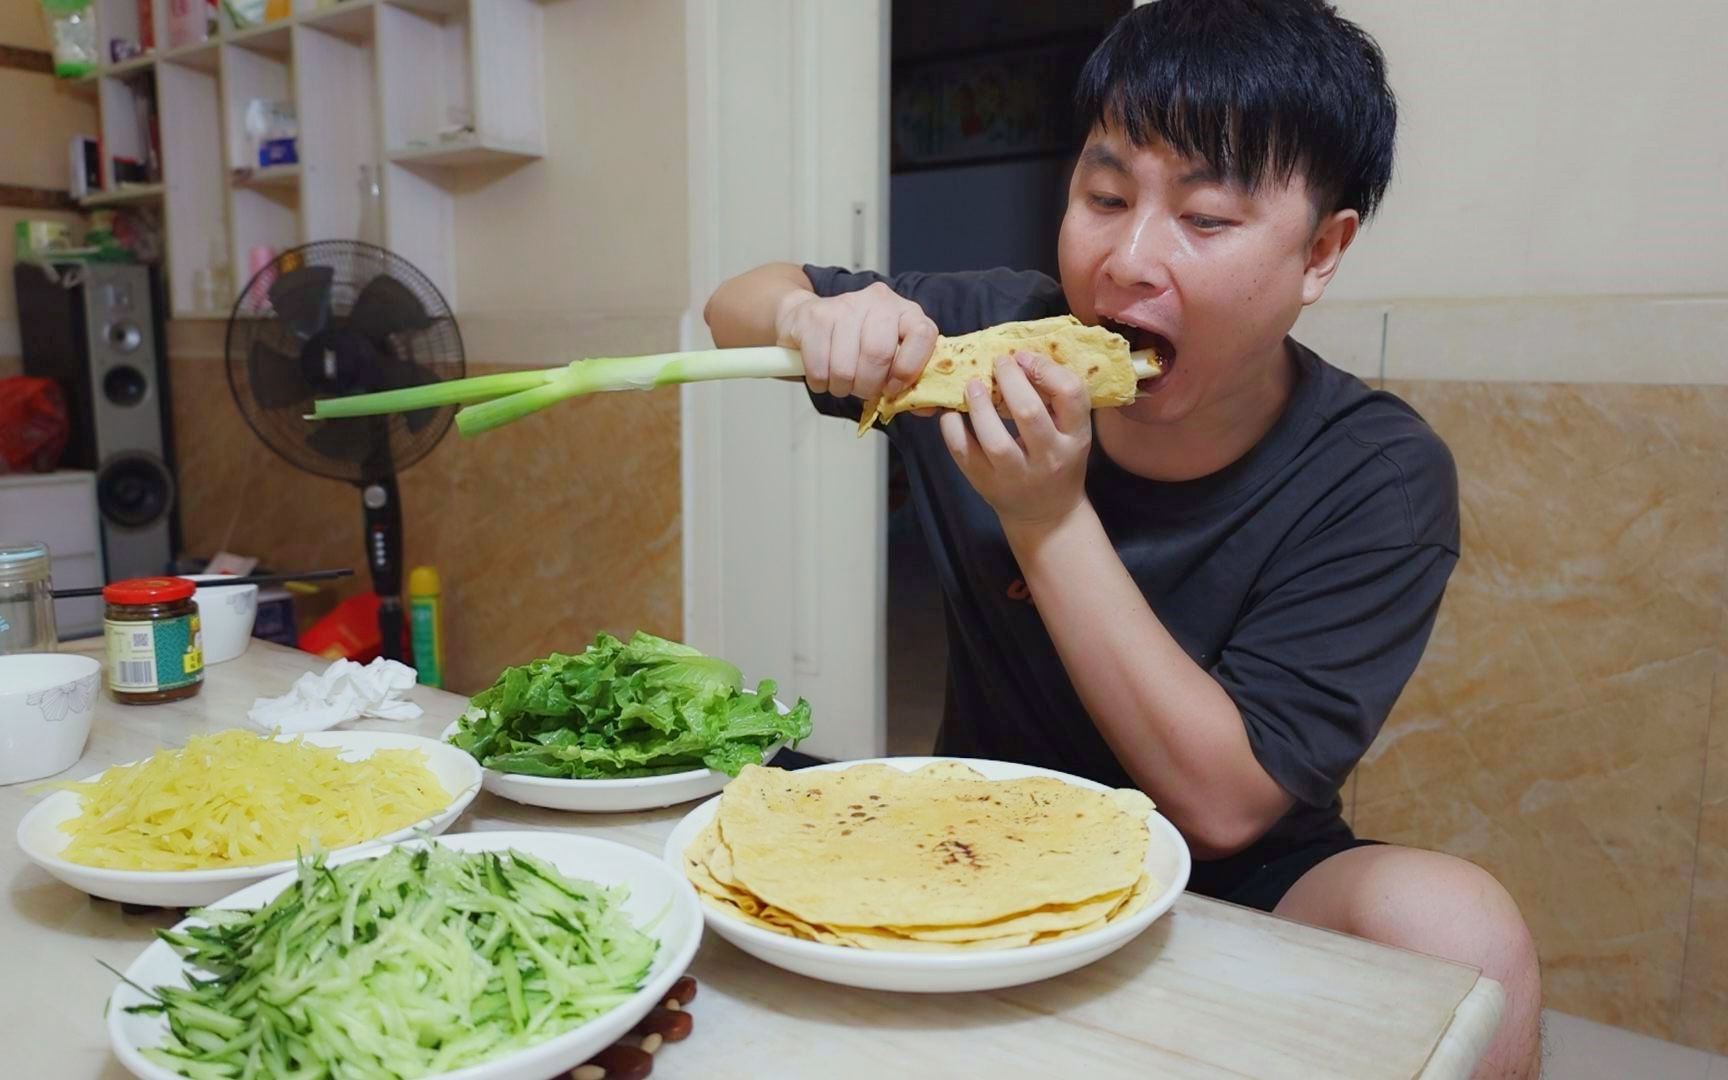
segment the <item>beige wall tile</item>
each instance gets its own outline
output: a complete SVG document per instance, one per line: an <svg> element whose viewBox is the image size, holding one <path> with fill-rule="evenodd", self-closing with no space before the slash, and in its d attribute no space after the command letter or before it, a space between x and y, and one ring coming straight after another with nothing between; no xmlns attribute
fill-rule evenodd
<svg viewBox="0 0 1728 1080"><path fill-rule="evenodd" d="M624 634L638 628L675 637L681 632L678 393L665 390L650 393L603 395L556 409L469 441L451 431L433 453L401 474L407 564L435 564L443 578L450 689L470 694L490 683L500 669L557 650L580 648L600 628ZM353 566L361 572L343 591L364 591L359 494L353 487L295 470L262 445L233 408L219 360L175 358L175 417L186 548L202 555L221 547L258 556L277 567ZM472 364L471 375L497 369Z"/></svg>
<svg viewBox="0 0 1728 1080"><path fill-rule="evenodd" d="M1459 463L1465 550L1424 663L1357 777L1355 826L1363 834L1474 858L1499 876L1517 897L1539 939L1550 1006L1667 1038L1675 1036L1691 874L1728 538L1728 388L1393 382L1388 387L1413 403L1447 440Z"/></svg>
<svg viewBox="0 0 1728 1080"><path fill-rule="evenodd" d="M1697 860L1692 883L1692 904L1681 996L1679 1039L1689 1044L1728 1055L1728 603L1724 606L1717 657L1704 797L1700 816Z"/></svg>

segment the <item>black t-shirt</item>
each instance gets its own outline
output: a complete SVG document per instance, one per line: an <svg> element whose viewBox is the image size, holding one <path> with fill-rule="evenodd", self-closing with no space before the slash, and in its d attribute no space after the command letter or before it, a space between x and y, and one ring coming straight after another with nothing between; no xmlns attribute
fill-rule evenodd
<svg viewBox="0 0 1728 1080"><path fill-rule="evenodd" d="M1291 341L1299 376L1289 406L1262 440L1242 458L1210 476L1183 482L1155 482L1120 469L1094 442L1086 490L1119 556L1157 617L1193 660L1216 678L1236 703L1258 763L1294 798L1293 808L1262 840L1281 848L1340 829L1340 788L1379 730L1423 652L1460 546L1455 464L1441 439L1408 404L1368 386ZM955 466L933 418L902 414L885 428L908 473L910 495L943 589L949 640L947 703L937 753L1018 761L1062 770L1118 786L1133 785L1085 710L1031 600L995 513ZM1068 313L1059 284L1043 274L1011 271L882 275L806 266L817 294L834 296L879 281L921 305L946 336L970 332L996 323ZM860 402L812 394L821 412L857 420Z"/></svg>

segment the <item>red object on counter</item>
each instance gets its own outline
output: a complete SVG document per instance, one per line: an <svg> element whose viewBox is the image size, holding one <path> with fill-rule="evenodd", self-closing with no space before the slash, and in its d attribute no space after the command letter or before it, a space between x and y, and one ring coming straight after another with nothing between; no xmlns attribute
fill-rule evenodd
<svg viewBox="0 0 1728 1080"><path fill-rule="evenodd" d="M328 660L347 659L359 662L367 662L381 654L381 637L378 618L379 598L371 591L346 598L299 636L298 648Z"/></svg>
<svg viewBox="0 0 1728 1080"><path fill-rule="evenodd" d="M70 435L70 421L62 392L54 380L40 377L14 376L0 379L0 472L50 472L59 464Z"/></svg>

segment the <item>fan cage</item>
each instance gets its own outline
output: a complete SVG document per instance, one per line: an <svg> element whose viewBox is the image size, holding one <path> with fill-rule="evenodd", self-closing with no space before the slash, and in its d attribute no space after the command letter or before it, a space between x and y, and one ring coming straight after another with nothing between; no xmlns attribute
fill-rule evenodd
<svg viewBox="0 0 1728 1080"><path fill-rule="evenodd" d="M318 398L336 396L307 376L307 338L278 313L270 289L284 276L302 268L325 267L333 272L329 287L329 327L344 327L365 287L381 275L388 275L412 294L428 320L418 329L392 330L377 339L380 378L348 380L340 395L391 389L416 382L456 380L466 373L460 332L446 300L433 283L407 260L377 245L343 240L313 242L285 251L251 278L238 296L226 331L226 368L232 395L248 424L266 445L296 467L326 477L356 483L372 482L410 465L431 451L454 421L454 405L410 414L314 421L305 418ZM252 358L265 365L294 364L291 374L265 367L255 374ZM300 385L291 392L284 388L296 380ZM271 383L261 392L259 380Z"/></svg>

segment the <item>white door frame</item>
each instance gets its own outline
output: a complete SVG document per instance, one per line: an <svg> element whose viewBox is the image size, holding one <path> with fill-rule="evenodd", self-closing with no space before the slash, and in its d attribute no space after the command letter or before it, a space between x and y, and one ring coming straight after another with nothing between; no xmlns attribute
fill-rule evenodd
<svg viewBox="0 0 1728 1080"><path fill-rule="evenodd" d="M775 678L784 701L801 695L811 701L816 730L801 749L837 760L885 754L886 446L879 437L859 441L844 423L817 417L800 385L742 381L684 387L681 400L684 636L692 645L735 662L750 679ZM682 328L683 348L711 347L700 309L721 280L757 264L780 260L883 269L887 262L888 1L686 0L689 155L690 298Z"/></svg>

